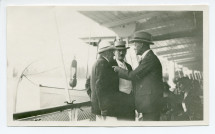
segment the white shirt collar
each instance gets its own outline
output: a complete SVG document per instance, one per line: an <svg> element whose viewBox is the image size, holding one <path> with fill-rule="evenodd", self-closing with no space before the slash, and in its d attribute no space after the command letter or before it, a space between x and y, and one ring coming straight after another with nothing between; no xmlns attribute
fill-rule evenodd
<svg viewBox="0 0 215 134"><path fill-rule="evenodd" d="M122 63L120 60L116 59L116 62L119 64L124 64L124 60Z"/></svg>
<svg viewBox="0 0 215 134"><path fill-rule="evenodd" d="M120 67L127 70L127 67L124 61L123 62L117 59L116 60L116 61L119 67Z"/></svg>
<svg viewBox="0 0 215 134"><path fill-rule="evenodd" d="M141 54L140 60L144 59L144 58L146 55L151 49L146 50L142 55Z"/></svg>

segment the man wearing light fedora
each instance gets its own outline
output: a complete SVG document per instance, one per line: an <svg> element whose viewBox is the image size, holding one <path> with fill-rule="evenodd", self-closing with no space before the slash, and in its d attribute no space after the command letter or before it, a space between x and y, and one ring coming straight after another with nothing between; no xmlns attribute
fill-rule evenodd
<svg viewBox="0 0 215 134"><path fill-rule="evenodd" d="M111 62L113 61L113 52L114 46L109 43L109 42L105 41L101 41L99 45L98 54L99 52L99 57L93 66L90 80L91 90L92 113L96 115L96 121L117 121L117 116L121 115L120 114L119 103L120 96L118 81L118 77L117 75L112 68Z"/></svg>
<svg viewBox="0 0 215 134"><path fill-rule="evenodd" d="M121 113L119 117L118 115L118 120L123 120L134 121L135 119L135 110L134 103L133 88L132 81L120 78L118 79L119 83L119 90L122 94L122 96L120 96L119 100L121 103L121 105L119 107L121 111ZM126 52L127 54L127 49L129 49L130 48L125 46L126 42L120 39L120 40L114 42L114 53L115 59L112 63L113 66L118 66L124 69L131 71L132 69L131 65L124 61L125 60Z"/></svg>
<svg viewBox="0 0 215 134"><path fill-rule="evenodd" d="M140 61L138 66L135 70L131 71L126 70L116 66L113 67L115 72L118 72L119 77L125 79L134 81L135 88L134 92L135 102L135 107L140 116L138 120L141 121L159 121L160 117L160 113L162 106L161 102L163 93L162 71L162 67L160 61L150 48L150 45L154 44L152 41L152 35L146 32L141 31L139 32L135 32L130 42L134 43L135 49L136 54L141 56Z"/></svg>

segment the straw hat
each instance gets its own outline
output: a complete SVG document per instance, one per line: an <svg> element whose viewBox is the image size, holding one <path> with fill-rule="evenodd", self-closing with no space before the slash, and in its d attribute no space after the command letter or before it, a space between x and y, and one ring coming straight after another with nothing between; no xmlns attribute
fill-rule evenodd
<svg viewBox="0 0 215 134"><path fill-rule="evenodd" d="M112 50L114 49L114 46L112 45L107 41L101 41L99 44L98 53L101 53L105 51Z"/></svg>
<svg viewBox="0 0 215 134"><path fill-rule="evenodd" d="M115 48L113 49L120 50L125 49L129 49L131 47L126 47L125 43L126 45L126 42L121 40L119 41L115 41L114 46Z"/></svg>

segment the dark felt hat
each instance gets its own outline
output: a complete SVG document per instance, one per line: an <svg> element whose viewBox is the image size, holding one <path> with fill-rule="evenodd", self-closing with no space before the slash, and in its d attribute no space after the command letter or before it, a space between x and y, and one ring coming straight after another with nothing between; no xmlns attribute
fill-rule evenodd
<svg viewBox="0 0 215 134"><path fill-rule="evenodd" d="M155 44L151 41L154 41L152 39L152 35L149 33L142 31L138 31L134 33L130 41L131 43L136 42L146 42L150 44Z"/></svg>

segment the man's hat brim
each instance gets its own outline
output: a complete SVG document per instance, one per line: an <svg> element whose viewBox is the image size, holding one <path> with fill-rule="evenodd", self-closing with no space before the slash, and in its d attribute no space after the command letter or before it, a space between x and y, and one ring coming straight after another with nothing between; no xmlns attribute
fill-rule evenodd
<svg viewBox="0 0 215 134"><path fill-rule="evenodd" d="M114 47L115 50L120 50L129 49L131 47Z"/></svg>
<svg viewBox="0 0 215 134"><path fill-rule="evenodd" d="M145 42L150 44L153 45L154 43L150 41L141 39L132 39L128 42L132 43L137 42Z"/></svg>
<svg viewBox="0 0 215 134"><path fill-rule="evenodd" d="M99 50L98 49L98 53L100 53L110 50L114 50L114 46L108 46L110 47L103 48Z"/></svg>

